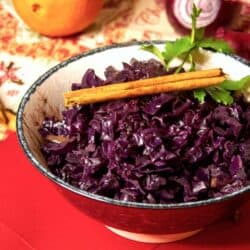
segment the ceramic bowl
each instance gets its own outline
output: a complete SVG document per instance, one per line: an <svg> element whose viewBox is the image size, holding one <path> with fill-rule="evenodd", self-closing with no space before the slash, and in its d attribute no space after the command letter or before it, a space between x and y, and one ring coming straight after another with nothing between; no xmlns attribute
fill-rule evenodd
<svg viewBox="0 0 250 250"><path fill-rule="evenodd" d="M129 62L133 57L139 60L149 59L154 57L147 52L140 50L140 43L130 43L117 45L96 49L89 52L81 54L59 64L48 71L43 75L32 85L24 96L19 107L17 118L17 131L20 143L26 155L37 169L47 178L51 180L64 196L76 207L89 216L97 220L105 225L114 232L127 238L139 241L148 242L166 242L178 240L188 237L195 234L203 229L207 226L227 216L237 209L243 203L249 198L250 185L234 193L217 198L195 202L189 202L177 204L146 204L131 202L120 201L93 194L79 189L70 185L57 177L50 172L40 151L42 140L38 132L44 117L53 116L60 118L60 113L64 109L63 100L63 93L69 90L72 82L80 82L83 74L88 68L93 68L99 76L103 77L104 69L111 64L117 68L121 68L123 62ZM224 72L237 79L249 74L250 68L246 61L239 58L209 51L203 51L198 68L203 68L222 67ZM163 47L163 42L155 42L159 47Z"/></svg>

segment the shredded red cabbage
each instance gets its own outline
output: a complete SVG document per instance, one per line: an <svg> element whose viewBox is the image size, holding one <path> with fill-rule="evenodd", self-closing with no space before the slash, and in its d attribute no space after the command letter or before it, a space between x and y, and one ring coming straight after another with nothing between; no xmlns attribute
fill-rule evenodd
<svg viewBox="0 0 250 250"><path fill-rule="evenodd" d="M68 139L61 143L45 140L42 150L51 171L56 175L72 185L87 191L104 196L120 200L148 203L175 203L207 199L220 196L234 192L249 184L250 176L250 106L241 98L236 99L235 103L229 106L220 105L208 98L204 104L198 103L193 97L191 92L183 92L181 93L165 93L148 97L114 101L71 108L63 111L63 121L58 121L53 118L48 118L44 121L40 130L42 136L52 135L63 136ZM106 80L100 79L91 68L84 74L81 83L72 83L72 89L91 87L118 82L122 82L162 75L167 73L162 65L155 60L143 61L132 60L130 64L124 63L121 72L110 66L105 71Z"/></svg>

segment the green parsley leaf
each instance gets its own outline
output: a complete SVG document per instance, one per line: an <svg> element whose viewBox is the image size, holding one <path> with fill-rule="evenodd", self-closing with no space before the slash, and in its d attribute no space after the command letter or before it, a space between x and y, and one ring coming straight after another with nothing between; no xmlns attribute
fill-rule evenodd
<svg viewBox="0 0 250 250"><path fill-rule="evenodd" d="M214 49L216 51L227 53L231 53L234 51L230 47L225 41L217 39L209 38L203 38L203 39L199 41L199 47L207 49L206 48Z"/></svg>
<svg viewBox="0 0 250 250"><path fill-rule="evenodd" d="M232 53L233 51L227 43L221 40L210 38L204 37L204 28L197 28L197 19L201 13L201 9L197 8L194 3L191 17L192 21L192 28L191 35L178 39L174 42L166 42L164 51L162 53L155 45L143 45L141 48L152 53L156 55L160 60L164 62L166 69L168 69L170 63L173 59L177 58L181 59L181 63L177 67L175 73L178 73L182 70L185 63L188 62L190 63L190 71L195 71L196 64L193 55L194 52L198 51L199 48L208 49L213 49L213 50L225 53ZM199 89L193 90L194 97L200 101L200 102L204 102L207 94L213 99L217 102L226 105L232 104L234 99L232 95L233 91L245 89L248 84L250 85L250 76L247 76L237 81L226 80L218 86Z"/></svg>
<svg viewBox="0 0 250 250"><path fill-rule="evenodd" d="M231 94L231 92L219 87L210 87L205 89L210 96L218 103L221 103L225 105L229 105L233 103L234 100Z"/></svg>
<svg viewBox="0 0 250 250"><path fill-rule="evenodd" d="M206 91L203 89L197 89L193 91L193 94L196 99L198 99L199 102L203 103L205 100L206 95Z"/></svg>
<svg viewBox="0 0 250 250"><path fill-rule="evenodd" d="M176 58L186 53L190 52L191 49L195 47L194 46L191 42L191 41L189 37L184 37L180 39L178 39L174 42L166 42L165 46L165 50L163 53L164 58L165 60L168 64L170 63L172 59Z"/></svg>
<svg viewBox="0 0 250 250"><path fill-rule="evenodd" d="M243 79L237 80L227 80L223 81L220 85L220 87L226 90L234 91L244 89L247 84L250 84L250 75L247 76L242 78Z"/></svg>
<svg viewBox="0 0 250 250"><path fill-rule="evenodd" d="M141 46L141 49L149 52L155 55L161 60L164 62L165 62L165 59L162 53L155 45L151 44L145 44Z"/></svg>

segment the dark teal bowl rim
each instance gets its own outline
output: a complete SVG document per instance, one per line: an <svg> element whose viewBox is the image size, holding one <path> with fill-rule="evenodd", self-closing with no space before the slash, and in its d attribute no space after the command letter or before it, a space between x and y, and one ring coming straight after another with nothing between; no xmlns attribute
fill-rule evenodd
<svg viewBox="0 0 250 250"><path fill-rule="evenodd" d="M157 44L162 44L166 41L155 40L151 41L134 41L125 43L115 44L94 49L80 54L70 58L56 65L46 72L36 80L26 92L23 97L18 108L16 124L17 128L17 134L19 142L24 152L27 157L31 162L41 173L60 186L74 193L87 198L106 203L120 206L137 208L146 209L175 209L192 208L202 206L211 205L217 203L226 201L239 196L245 193L250 192L250 185L243 188L238 191L220 197L203 200L199 201L178 203L164 204L151 204L134 202L122 201L117 200L94 194L77 188L65 182L53 174L47 169L43 167L32 153L27 143L25 138L23 129L22 120L24 109L26 104L29 100L30 96L35 92L37 87L43 84L43 82L55 72L71 63L76 61L84 57L90 56L97 53L112 49L127 47L135 45L148 44L152 43ZM234 55L225 55L229 57L232 57L241 63L246 65L250 67L250 62L238 56Z"/></svg>

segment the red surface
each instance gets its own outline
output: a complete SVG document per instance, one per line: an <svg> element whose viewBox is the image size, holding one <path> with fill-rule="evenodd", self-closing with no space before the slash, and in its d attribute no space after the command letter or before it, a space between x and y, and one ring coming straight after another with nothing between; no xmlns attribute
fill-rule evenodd
<svg viewBox="0 0 250 250"><path fill-rule="evenodd" d="M114 234L108 230L101 224L85 216L69 204L56 190L52 184L31 165L24 155L17 141L15 134L13 134L5 141L0 143L0 242L0 250L27 250L31 249L48 250L67 249L78 250L113 250L128 250L133 249L157 250L172 249L177 250L216 249L239 249L243 250L250 249L250 239L249 235L250 219L250 214L246 213L250 210L250 202L242 209L240 221L237 223L228 220L208 228L198 235L186 240L169 244L146 244L130 241L122 238Z"/></svg>

